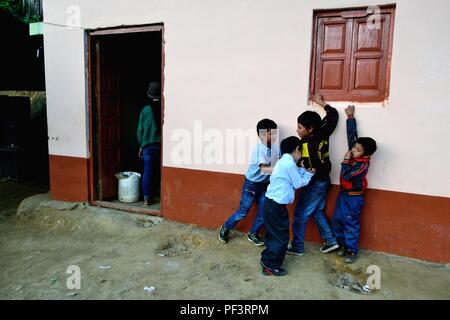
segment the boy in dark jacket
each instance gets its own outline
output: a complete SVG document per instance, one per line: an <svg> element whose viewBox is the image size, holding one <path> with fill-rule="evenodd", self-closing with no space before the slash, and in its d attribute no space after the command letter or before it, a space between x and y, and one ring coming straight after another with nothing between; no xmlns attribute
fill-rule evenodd
<svg viewBox="0 0 450 320"><path fill-rule="evenodd" d="M332 220L332 228L341 246L338 254L345 257L345 263L351 263L355 261L359 250L358 245L360 230L360 216L364 201L363 195L367 185L367 181L366 177L370 164L370 157L376 150L376 143L374 139L367 137L358 138L357 131L356 121L354 117L354 106L350 105L345 110L347 117L347 136L349 149L346 153L342 164L340 176L341 190L338 197Z"/></svg>
<svg viewBox="0 0 450 320"><path fill-rule="evenodd" d="M306 168L316 168L315 174L308 185L300 190L300 199L294 211L294 220L292 225L293 239L287 253L295 255L303 255L304 251L304 239L307 223L310 217L314 217L319 233L326 243L319 249L323 254L339 248L337 240L333 234L330 226L324 213L328 188L330 184L329 174L331 170L331 163L329 159L329 138L335 129L338 121L338 112L332 107L324 102L321 95L316 95L313 100L327 111L323 121L318 113L311 111L305 111L298 117L297 122L298 126L297 131L302 143L302 162Z"/></svg>

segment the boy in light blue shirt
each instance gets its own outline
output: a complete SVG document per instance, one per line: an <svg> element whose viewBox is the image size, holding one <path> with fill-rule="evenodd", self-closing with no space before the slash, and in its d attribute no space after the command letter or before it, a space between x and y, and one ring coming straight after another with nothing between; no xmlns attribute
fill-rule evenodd
<svg viewBox="0 0 450 320"><path fill-rule="evenodd" d="M275 163L279 157L279 147L273 143L276 137L277 124L273 121L269 119L263 119L257 123L257 130L258 136L261 142L257 144L252 153L250 164L248 169L245 175L239 209L233 213L221 227L219 233L219 240L224 243L228 243L230 230L234 228L238 222L246 217L254 201L256 201L258 205L257 213L252 227L248 235L248 240L257 246L265 244L258 235L258 231L263 223L263 206L265 198L265 192L267 188L272 170Z"/></svg>
<svg viewBox="0 0 450 320"><path fill-rule="evenodd" d="M294 202L295 194L295 190L305 186L309 183L316 170L312 168L306 170L296 165L301 157L301 142L299 138L292 136L283 140L280 147L283 155L274 167L266 193L266 198L263 217L266 231L265 240L266 248L262 253L260 262L263 274L269 276L283 276L287 274L287 271L281 267L286 253L289 241L289 217L286 205Z"/></svg>

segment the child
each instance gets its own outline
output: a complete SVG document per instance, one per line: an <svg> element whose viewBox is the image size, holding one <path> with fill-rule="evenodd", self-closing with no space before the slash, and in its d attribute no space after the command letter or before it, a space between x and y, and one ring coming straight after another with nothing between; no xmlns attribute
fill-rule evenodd
<svg viewBox="0 0 450 320"><path fill-rule="evenodd" d="M369 137L359 138L358 139L356 121L354 117L354 106L350 105L345 110L347 117L347 136L349 149L346 153L342 163L340 176L341 188L336 204L332 220L332 225L333 231L341 245L338 255L345 256L345 263L352 263L356 260L359 249L358 244L360 232L360 216L362 207L364 203L364 192L367 187L367 181L366 177L370 164L370 156L375 152L377 148L375 140Z"/></svg>
<svg viewBox="0 0 450 320"><path fill-rule="evenodd" d="M321 236L326 242L320 249L323 254L339 248L338 244L324 213L326 202L327 191L330 184L329 174L331 170L331 163L329 159L329 138L336 127L338 119L338 115L337 110L325 103L320 95L316 95L313 100L326 110L326 115L323 120L318 113L311 111L305 111L297 119L298 126L297 131L302 143L302 157L306 168L315 168L316 172L313 178L307 187L301 189L299 195L299 201L294 211L294 218L292 226L293 235L293 239L288 250L288 254L303 255L304 251L304 239L307 223L310 217L313 216Z"/></svg>
<svg viewBox="0 0 450 320"><path fill-rule="evenodd" d="M310 169L298 168L297 163L302 156L301 147L301 142L299 138L292 136L283 140L280 147L283 155L274 168L266 194L266 199L264 209L264 223L266 230L265 242L266 248L261 255L261 263L263 275L283 276L287 274L286 270L281 268L286 252L289 241L289 217L286 205L294 202L295 194L295 190L308 184L314 173L315 169Z"/></svg>
<svg viewBox="0 0 450 320"><path fill-rule="evenodd" d="M219 233L219 240L224 243L228 243L230 230L236 226L238 222L246 217L254 201L256 201L258 205L257 213L252 227L248 235L248 240L257 246L261 246L265 243L259 238L258 231L263 223L263 206L265 194L273 166L279 157L279 146L271 143L275 141L276 135L277 124L273 121L269 119L263 119L257 123L257 133L261 142L257 144L252 153L250 164L248 169L245 175L239 209L233 214L229 218L221 227Z"/></svg>

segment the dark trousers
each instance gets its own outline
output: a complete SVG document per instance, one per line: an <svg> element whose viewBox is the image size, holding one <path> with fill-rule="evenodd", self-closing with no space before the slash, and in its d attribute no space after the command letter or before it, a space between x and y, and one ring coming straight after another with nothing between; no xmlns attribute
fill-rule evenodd
<svg viewBox="0 0 450 320"><path fill-rule="evenodd" d="M261 262L267 267L273 269L279 269L284 261L289 241L289 218L286 206L278 203L266 197L264 208L264 225L266 230L265 241L265 249L261 255Z"/></svg>
<svg viewBox="0 0 450 320"><path fill-rule="evenodd" d="M363 195L348 195L343 192L340 192L336 204L332 220L332 225L333 231L339 242L344 243L347 250L358 254L359 248L358 244L360 235L360 216L362 208L364 204L364 199Z"/></svg>
<svg viewBox="0 0 450 320"><path fill-rule="evenodd" d="M157 195L160 183L160 154L161 152L160 147L160 143L152 143L145 146L142 150L142 154L144 162L144 170L142 178L142 185L144 200L150 200Z"/></svg>

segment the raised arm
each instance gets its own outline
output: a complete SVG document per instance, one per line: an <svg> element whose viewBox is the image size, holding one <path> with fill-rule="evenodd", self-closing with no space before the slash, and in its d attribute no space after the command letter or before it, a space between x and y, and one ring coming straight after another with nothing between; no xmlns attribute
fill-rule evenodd
<svg viewBox="0 0 450 320"><path fill-rule="evenodd" d="M319 132L322 136L327 138L328 137L333 133L337 125L338 119L339 119L339 115L336 109L329 105L325 102L320 94L316 94L314 97L313 101L315 102L322 107L323 107L326 112L326 116L323 118Z"/></svg>
<svg viewBox="0 0 450 320"><path fill-rule="evenodd" d="M351 149L356 141L358 137L357 130L357 126L356 121L354 117L355 106L351 105L349 105L345 110L345 111L347 115L346 125L347 129L347 135L348 145L349 149Z"/></svg>

